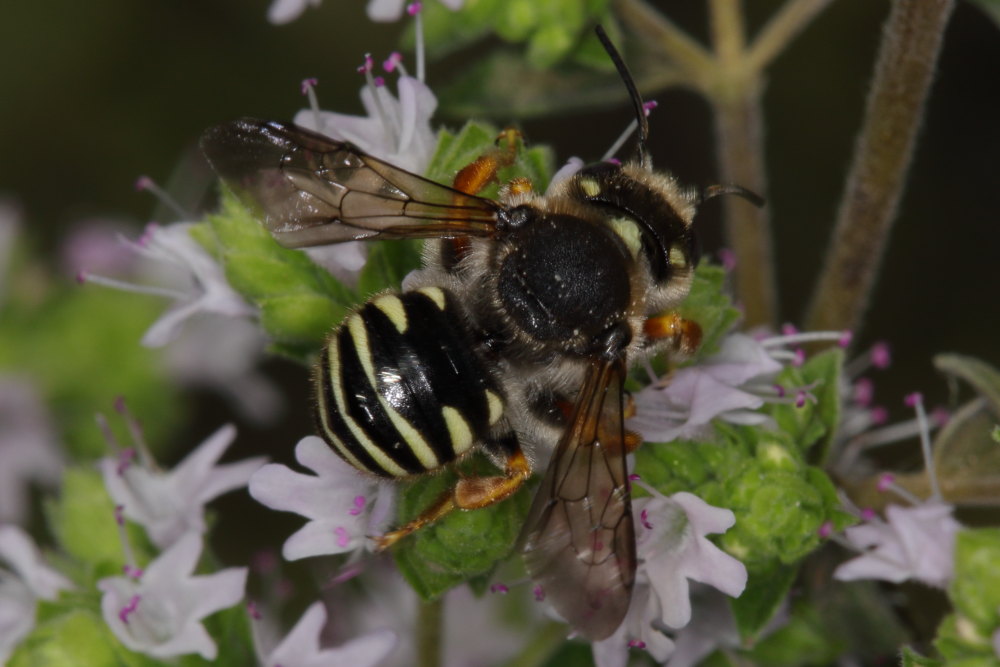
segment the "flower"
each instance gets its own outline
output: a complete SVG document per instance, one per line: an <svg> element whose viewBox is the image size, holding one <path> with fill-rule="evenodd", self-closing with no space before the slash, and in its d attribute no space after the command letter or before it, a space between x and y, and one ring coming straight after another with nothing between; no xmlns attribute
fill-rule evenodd
<svg viewBox="0 0 1000 667"><path fill-rule="evenodd" d="M911 578L936 587L944 587L953 576L955 540L961 525L952 517L953 507L940 501L931 500L913 507L890 505L885 510L886 521L874 520L868 523L847 528L845 534L847 541L863 554L840 565L834 572L834 577L839 580L878 579L898 583Z"/></svg>
<svg viewBox="0 0 1000 667"><path fill-rule="evenodd" d="M327 612L322 602L316 602L310 606L286 637L260 662L266 667L318 667L344 665L355 667L365 667L377 665L396 648L398 641L396 633L387 629L376 630L353 639L335 648L320 649L320 637L327 620Z"/></svg>
<svg viewBox="0 0 1000 667"><path fill-rule="evenodd" d="M625 664L629 646L640 646L647 649L657 661L663 662L673 652L674 642L664 631L685 627L692 618L688 579L709 585L732 597L738 597L746 586L747 572L743 564L711 543L704 535L712 533L723 533L735 523L732 511L711 506L692 494L681 492L668 497L648 487L651 497L635 499L633 509L639 529L637 537L637 557L639 564L636 575L636 586L627 616L621 627L611 637L593 644L595 663L600 667L608 667Z"/></svg>
<svg viewBox="0 0 1000 667"><path fill-rule="evenodd" d="M5 561L14 571L10 572L0 569L0 664L4 664L14 649L34 628L37 599L55 600L61 590L72 589L72 583L62 575L44 564L37 547L29 535L16 525L0 525L0 560Z"/></svg>
<svg viewBox="0 0 1000 667"><path fill-rule="evenodd" d="M63 465L57 437L52 427L51 418L32 384L24 378L0 377L0 521L20 522L26 518L29 482L37 482L47 485L54 485L58 482Z"/></svg>
<svg viewBox="0 0 1000 667"><path fill-rule="evenodd" d="M712 419L717 418L743 424L757 424L766 421L766 416L753 412L765 404L764 391L769 391L772 385L770 381L783 367L768 351L763 344L744 334L734 333L724 339L718 352L700 363L677 370L665 386L654 383L640 390L635 396L636 413L627 426L641 433L645 441L666 442L679 438L692 438L700 434Z"/></svg>
<svg viewBox="0 0 1000 667"><path fill-rule="evenodd" d="M267 18L269 22L279 25L288 23L298 18L309 6L318 7L321 0L274 0L268 8Z"/></svg>
<svg viewBox="0 0 1000 667"><path fill-rule="evenodd" d="M217 611L233 606L243 598L247 572L246 568L230 568L210 575L192 576L202 550L202 541L198 534L191 532L186 534L149 564L138 577L124 576L101 579L97 585L103 593L101 603L102 615L114 634L129 649L159 658L168 658L197 652L208 661L217 657L217 646L199 620Z"/></svg>
<svg viewBox="0 0 1000 667"><path fill-rule="evenodd" d="M169 285L163 287L135 285L83 271L78 279L121 289L160 295L173 299L175 303L151 326L142 339L143 346L161 347L173 339L185 321L199 313L212 313L230 317L253 317L256 312L226 281L222 268L190 234L193 223L179 222L164 226L151 223L138 241L125 241L133 251L152 262L148 265L150 269L158 269L162 280Z"/></svg>
<svg viewBox="0 0 1000 667"><path fill-rule="evenodd" d="M418 8L420 3L413 3L409 6L406 0L369 0L366 10L370 20L378 22L392 22L397 20L402 17L405 7L416 5ZM451 10L456 11L462 7L464 0L441 0L441 3Z"/></svg>
<svg viewBox="0 0 1000 667"><path fill-rule="evenodd" d="M219 429L168 473L157 469L148 454L141 452L139 464L132 461L136 450L126 449L119 458L104 458L100 464L106 487L115 503L122 506L124 515L145 527L151 540L161 548L171 545L187 533L193 532L199 534L205 532L204 505L217 496L246 485L252 474L264 464L264 458L257 457L230 464L216 465L219 459L235 438L236 432L232 425L225 425Z"/></svg>
<svg viewBox="0 0 1000 667"><path fill-rule="evenodd" d="M259 502L275 510L296 512L310 520L284 543L282 552L285 559L294 560L313 556L354 552L360 553L366 545L368 535L380 534L391 514L392 486L382 487L376 495L376 484L338 457L329 446L316 436L307 436L298 443L295 452L298 462L313 471L315 475L301 474L279 464L265 465L253 475L249 483L250 494Z"/></svg>
<svg viewBox="0 0 1000 667"><path fill-rule="evenodd" d="M436 133L431 129L430 120L437 106L437 99L428 87L416 78L403 75L397 79L397 97L370 75L368 60L362 68L370 80L359 92L366 116L356 116L312 109L303 109L296 114L294 122L303 127L319 132L337 140L351 142L365 152L405 170L419 174L424 172L436 147Z"/></svg>

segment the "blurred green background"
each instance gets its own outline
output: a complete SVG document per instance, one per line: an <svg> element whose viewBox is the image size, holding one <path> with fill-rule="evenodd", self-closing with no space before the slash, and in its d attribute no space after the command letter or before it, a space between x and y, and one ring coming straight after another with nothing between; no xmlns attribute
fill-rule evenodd
<svg viewBox="0 0 1000 667"><path fill-rule="evenodd" d="M145 173L167 187L192 209L210 202L212 179L195 146L199 135L210 124L244 115L288 119L303 105L298 83L306 76L318 76L321 106L338 111L359 112L357 65L367 50L380 59L397 46L406 25L369 23L361 0L327 0L286 27L266 23L267 0L145 1L108 0L95 4L57 0L47 3L6 3L0 36L0 194L21 202L32 243L54 258L61 237L82 219L107 218L129 221L137 230L148 220L172 221L150 195L133 190L135 178ZM959 351L1000 365L997 255L1000 242L997 194L1000 190L1000 35L995 24L975 8L960 1L950 25L909 184L861 343L888 338L896 350L893 371L882 375L877 398L901 414L903 393L923 389L932 405L947 400L946 387L933 372L929 358L938 351ZM827 9L773 65L765 94L768 162L784 320L799 320L826 244L860 118L880 29L889 7L885 0L840 0ZM711 111L697 95L676 89L654 95L660 104L651 119L654 161L695 185L715 182ZM520 122L530 140L554 144L559 157L598 158L632 116L627 104ZM657 2L659 8L702 40L707 27L703 2ZM496 43L487 42L428 66L431 88L441 88L465 62ZM750 29L756 30L781 3L772 0L746 2ZM710 251L720 246L716 209L703 217L704 246ZM455 127L463 121L441 110L438 120Z"/></svg>

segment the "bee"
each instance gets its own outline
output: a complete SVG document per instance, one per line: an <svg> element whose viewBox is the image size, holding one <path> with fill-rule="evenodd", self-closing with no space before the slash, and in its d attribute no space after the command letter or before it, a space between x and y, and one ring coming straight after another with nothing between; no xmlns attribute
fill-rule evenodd
<svg viewBox="0 0 1000 667"><path fill-rule="evenodd" d="M477 195L513 157L517 132L505 131L494 148L460 171L450 187L400 169L354 147L290 124L243 119L207 130L201 144L214 169L284 247L298 248L359 240L425 239L424 266L408 278L405 291L376 294L334 329L320 352L313 383L318 431L335 452L357 469L383 478L402 479L438 470L478 448L501 468L501 475L462 478L414 520L376 539L382 549L454 510L483 508L510 497L530 479L534 462L552 452L520 538L526 569L552 605L578 633L594 641L608 637L621 623L629 606L636 570L636 548L626 456L641 439L625 429L625 377L633 363L668 348L693 349L701 329L673 312L689 292L698 254L692 227L697 205L709 197L730 192L755 200L755 195L735 186L713 186L700 192L681 187L672 176L651 170L647 149L648 126L640 97L622 59L602 30L597 32L630 92L639 129L637 158L625 164L604 162L585 167L541 196L522 178L503 185L496 200Z"/></svg>

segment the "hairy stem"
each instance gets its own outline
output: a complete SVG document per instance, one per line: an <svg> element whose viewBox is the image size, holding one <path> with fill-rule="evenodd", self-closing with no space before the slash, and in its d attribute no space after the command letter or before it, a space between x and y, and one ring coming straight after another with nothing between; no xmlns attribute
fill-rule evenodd
<svg viewBox="0 0 1000 667"><path fill-rule="evenodd" d="M806 324L809 329L857 329L867 306L904 185L945 27L954 5L954 0L895 0L885 27L865 112L865 119L857 144L822 273L812 297Z"/></svg>
<svg viewBox="0 0 1000 667"><path fill-rule="evenodd" d="M740 0L712 0L709 5L713 43L717 62L717 72L707 93L714 106L720 176L724 183L736 183L766 197L767 186L764 163L763 124L760 100L761 90L759 72L749 68L745 50L744 29ZM777 317L777 294L769 214L766 209L757 209L743 201L727 198L724 204L726 237L738 259L735 275L736 300L743 306L745 326L775 325Z"/></svg>
<svg viewBox="0 0 1000 667"><path fill-rule="evenodd" d="M714 66L711 55L705 48L662 14L642 0L615 0L618 15L628 27L662 52L671 65L686 74L686 84L696 87L699 81L703 81L708 78Z"/></svg>
<svg viewBox="0 0 1000 667"><path fill-rule="evenodd" d="M430 602L418 601L416 632L416 649L417 657L416 664L420 667L439 667L441 663L441 647L443 640L442 631L444 603L442 597Z"/></svg>
<svg viewBox="0 0 1000 667"><path fill-rule="evenodd" d="M831 0L788 0L764 27L754 41L747 55L749 69L760 72L764 70L815 17L833 1Z"/></svg>
<svg viewBox="0 0 1000 667"><path fill-rule="evenodd" d="M524 647L519 653L505 664L509 667L539 667L548 663L550 658L563 644L567 638L567 626L561 623L547 622L533 633Z"/></svg>

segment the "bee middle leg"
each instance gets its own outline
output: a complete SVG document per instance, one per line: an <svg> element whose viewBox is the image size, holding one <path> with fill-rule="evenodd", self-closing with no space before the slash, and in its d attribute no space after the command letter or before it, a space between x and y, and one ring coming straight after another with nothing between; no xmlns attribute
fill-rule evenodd
<svg viewBox="0 0 1000 667"><path fill-rule="evenodd" d="M531 475L531 467L522 451L515 435L511 432L500 437L487 440L484 445L492 456L503 458L504 475L479 477L466 477L461 479L450 489L444 493L421 514L402 526L381 536L373 537L377 551L384 550L408 535L442 518L455 509L468 510L484 508L506 499L516 492Z"/></svg>
<svg viewBox="0 0 1000 667"><path fill-rule="evenodd" d="M701 342L702 336L702 329L697 322L682 317L675 312L669 312L647 318L642 326L648 341L653 345L666 341L669 350L685 357L692 355L697 349Z"/></svg>

